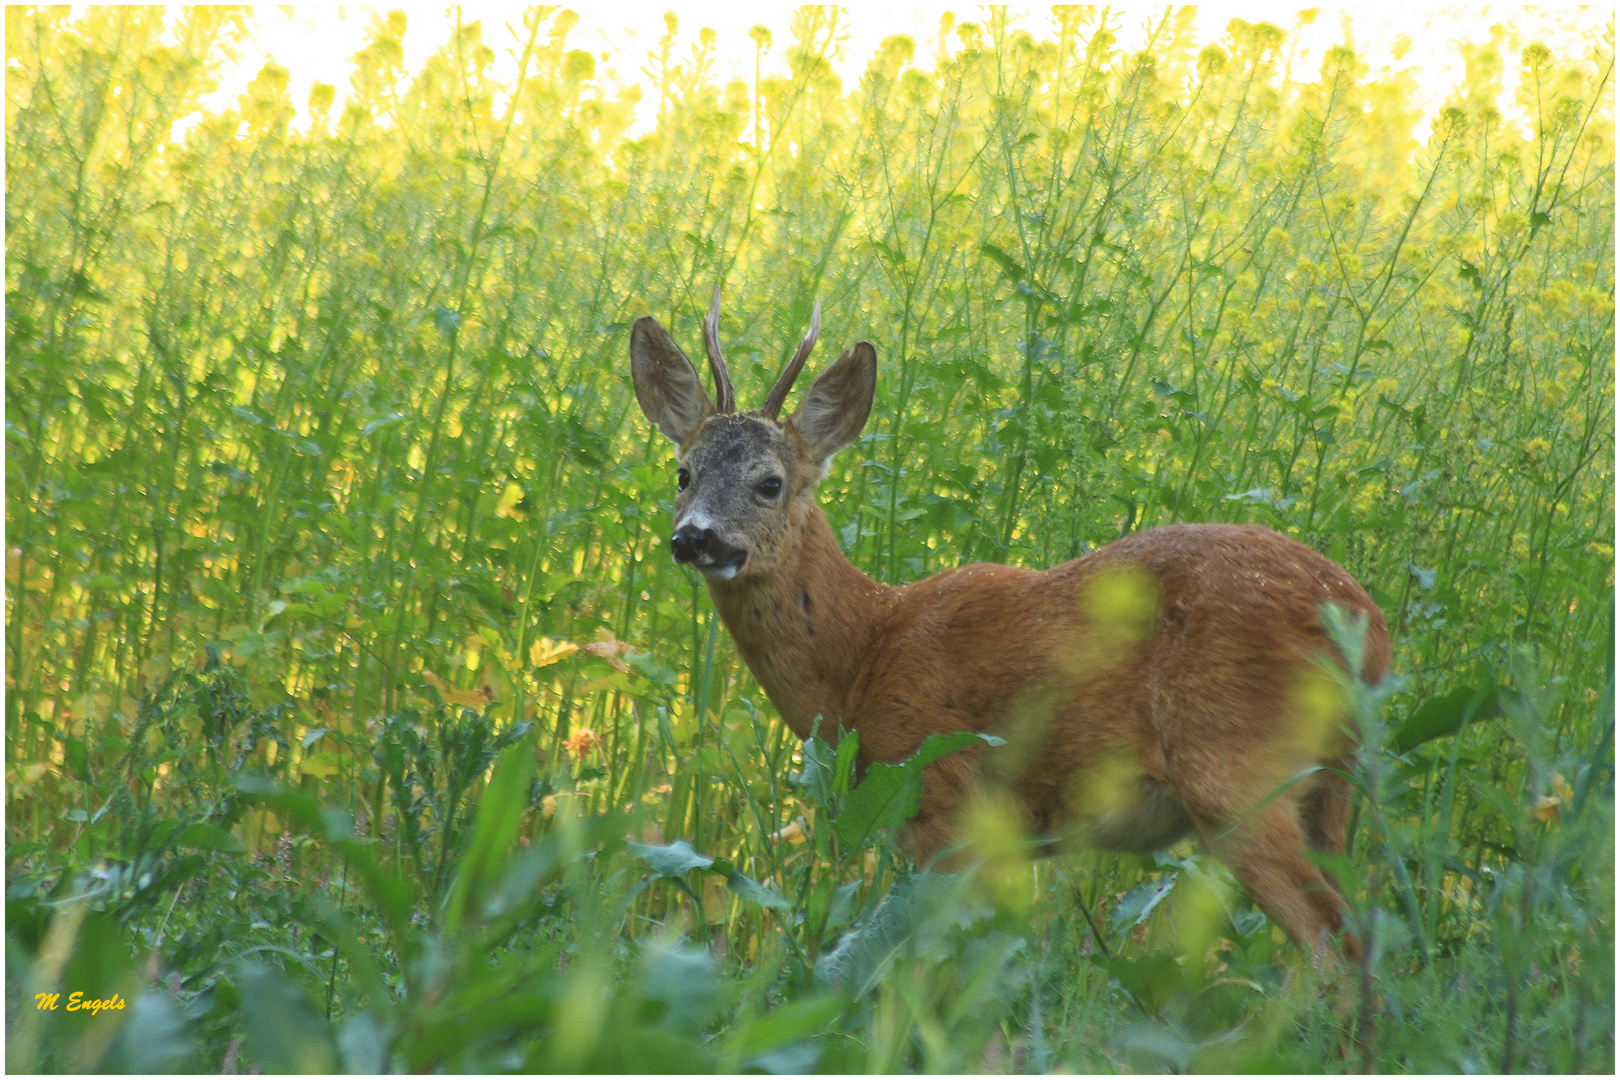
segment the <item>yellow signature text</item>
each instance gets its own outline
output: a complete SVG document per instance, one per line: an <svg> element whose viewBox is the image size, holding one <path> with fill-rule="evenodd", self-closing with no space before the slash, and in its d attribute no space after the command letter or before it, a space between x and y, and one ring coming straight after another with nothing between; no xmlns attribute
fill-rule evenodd
<svg viewBox="0 0 1620 1080"><path fill-rule="evenodd" d="M69 994L66 1006L66 1011L90 1011L93 1016L103 1010L122 1010L127 1006L123 998L116 993L109 998L99 999L86 998L82 991L75 991ZM36 995L36 1008L40 1010L56 1010L60 1005L61 994L57 993L41 993Z"/></svg>

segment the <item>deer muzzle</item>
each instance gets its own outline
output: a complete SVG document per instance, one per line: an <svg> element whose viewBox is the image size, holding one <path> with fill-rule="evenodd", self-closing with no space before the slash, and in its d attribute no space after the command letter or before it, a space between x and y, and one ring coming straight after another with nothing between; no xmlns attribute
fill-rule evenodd
<svg viewBox="0 0 1620 1080"><path fill-rule="evenodd" d="M686 524L676 529L669 546L676 563L691 564L706 576L728 579L735 577L747 560L747 552L728 543L711 528L701 528L693 524Z"/></svg>

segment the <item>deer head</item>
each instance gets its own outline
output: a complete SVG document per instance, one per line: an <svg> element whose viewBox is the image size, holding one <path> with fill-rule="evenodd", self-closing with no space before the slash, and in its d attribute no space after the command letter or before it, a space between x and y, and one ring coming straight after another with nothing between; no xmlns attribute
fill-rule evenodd
<svg viewBox="0 0 1620 1080"><path fill-rule="evenodd" d="M677 446L677 496L671 550L676 562L693 564L712 583L769 574L787 554L835 453L855 439L869 416L876 384L876 348L868 341L856 343L816 378L795 412L783 421L777 415L819 335L820 307L817 303L809 330L760 409L739 413L718 340L720 292L717 287L704 327L705 347L717 391L714 400L705 391L694 366L655 317L640 317L632 328L630 349L633 384L643 412Z"/></svg>

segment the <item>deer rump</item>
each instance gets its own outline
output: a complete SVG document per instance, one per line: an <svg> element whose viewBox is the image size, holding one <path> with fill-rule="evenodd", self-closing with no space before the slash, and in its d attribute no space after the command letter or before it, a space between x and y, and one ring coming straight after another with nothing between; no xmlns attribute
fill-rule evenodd
<svg viewBox="0 0 1620 1080"><path fill-rule="evenodd" d="M703 331L720 407L708 398L693 366L655 319L638 319L631 337L632 374L643 411L679 448L673 556L703 573L716 608L745 661L794 733L859 730L861 762L902 760L930 734L977 730L1002 736L1005 745L953 754L926 770L922 803L906 834L913 855L924 861L953 844L962 813L974 798L999 791L1012 795L1033 833L1055 850L1074 844L1145 853L1195 834L1226 863L1257 904L1294 939L1319 955L1343 926L1344 900L1306 853L1342 853L1351 803L1344 772L1354 752L1343 691L1330 666L1344 663L1321 625L1320 606L1328 602L1366 616L1363 679L1376 684L1389 669L1389 637L1378 607L1345 571L1309 548L1263 526L1175 525L1146 530L1047 571L975 563L900 588L876 583L847 561L814 497L835 453L860 434L875 394L876 353L871 343L859 342L819 375L789 418L776 416L814 343L820 312L761 409L739 414L718 343L718 289Z"/></svg>

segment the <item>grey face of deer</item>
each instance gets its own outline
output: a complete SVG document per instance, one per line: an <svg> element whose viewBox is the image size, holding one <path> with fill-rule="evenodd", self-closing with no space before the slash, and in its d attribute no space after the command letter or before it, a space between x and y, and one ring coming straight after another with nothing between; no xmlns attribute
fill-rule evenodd
<svg viewBox="0 0 1620 1080"><path fill-rule="evenodd" d="M811 333L762 409L744 413L719 411L706 393L692 364L656 319L644 317L633 326L630 347L633 381L644 414L677 445L677 495L671 551L675 561L694 565L711 583L767 576L793 544L796 502L810 501L834 454L858 435L868 416L875 388L876 354L870 342L859 342L818 377L793 415L779 422L774 413L814 340ZM732 399L729 382L712 333L706 335L721 400ZM711 309L711 324L717 323L717 311Z"/></svg>

